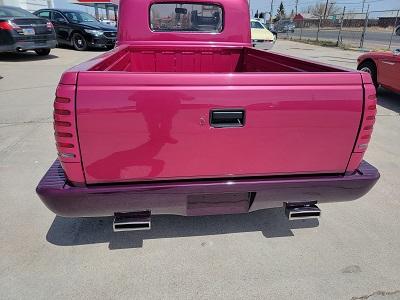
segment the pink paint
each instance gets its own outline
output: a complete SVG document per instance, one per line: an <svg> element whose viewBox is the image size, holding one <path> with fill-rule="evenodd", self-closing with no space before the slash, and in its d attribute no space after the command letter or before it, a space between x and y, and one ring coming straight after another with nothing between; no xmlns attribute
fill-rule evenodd
<svg viewBox="0 0 400 300"><path fill-rule="evenodd" d="M223 6L224 14L224 24L222 32L218 33L190 32L179 33L175 32L155 32L151 31L149 21L149 12L151 4L156 3L171 3L171 0L159 0L137 1L121 0L119 6L118 45L132 44L137 45L176 45L180 46L185 45L206 45L210 47L225 45L250 46L251 42L250 33L250 22L249 9L247 0L200 1L194 0L182 1L186 3L215 3Z"/></svg>
<svg viewBox="0 0 400 300"><path fill-rule="evenodd" d="M72 120L73 129L78 128L70 149L65 149L69 144L59 144L58 150L75 150L73 158L60 158L69 179L76 183L100 183L157 180L305 174L327 173L340 174L354 170L361 161L363 153L354 148L359 131L364 102L363 82L359 73L248 47L250 43L247 0L219 1L224 9L224 30L219 34L184 32L152 32L149 27L148 10L153 0L136 2L121 1L118 48L68 70L63 76L59 90L70 89ZM210 124L211 109L239 109L245 111L244 127L228 128L213 128Z"/></svg>
<svg viewBox="0 0 400 300"><path fill-rule="evenodd" d="M149 211L154 214L200 215L247 212L273 207L279 207L288 202L325 202L355 200L368 192L379 178L379 173L373 166L361 161L371 137L376 111L375 91L370 75L250 48L249 12L247 0L221 0L216 3L224 8L224 24L222 32L216 34L195 32L152 32L149 23L149 9L154 0L142 1L122 0L120 6L118 45L115 49L72 68L63 74L58 87L54 104L55 136L59 156L37 187L37 193L48 208L58 214L71 217L112 215L117 212ZM213 15L200 20L211 23L219 19ZM217 109L220 120L211 119ZM191 0L186 2L199 3L203 0Z"/></svg>
<svg viewBox="0 0 400 300"><path fill-rule="evenodd" d="M207 53L211 58L205 59L200 48L169 50L168 54L160 54L160 49L146 50L124 48L118 59L96 65L93 70L120 69L116 72L80 72L77 96L77 109L81 150L86 179L90 183L188 178L200 178L317 173L344 173L350 157L360 122L363 94L361 77L357 72L347 73L334 68L296 60L297 64L289 64L291 59L286 59L286 65L282 64L283 56L247 48L239 49L214 48ZM241 128L212 128L209 123L210 110L216 108L240 108L246 111L246 125ZM182 51L193 58L192 63L184 67L191 68L190 73L182 73ZM222 53L232 53L226 64L217 64ZM134 61L143 55L149 56L147 60ZM230 68L230 72L218 71L221 67ZM171 64L171 55L176 57L175 64ZM156 69L163 69L166 73L161 72ZM283 69L288 73L279 73Z"/></svg>

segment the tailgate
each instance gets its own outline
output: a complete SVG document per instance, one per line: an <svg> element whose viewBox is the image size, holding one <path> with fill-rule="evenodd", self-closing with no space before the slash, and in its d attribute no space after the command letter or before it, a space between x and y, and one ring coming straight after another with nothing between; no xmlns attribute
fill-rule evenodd
<svg viewBox="0 0 400 300"><path fill-rule="evenodd" d="M84 170L87 183L92 183L197 178L260 176L317 173L344 173L356 139L362 113L363 95L361 76L357 73L301 73L193 74L98 72L81 72L78 77L77 98L77 121L79 140ZM210 114L213 110L244 111L243 126L211 126Z"/></svg>

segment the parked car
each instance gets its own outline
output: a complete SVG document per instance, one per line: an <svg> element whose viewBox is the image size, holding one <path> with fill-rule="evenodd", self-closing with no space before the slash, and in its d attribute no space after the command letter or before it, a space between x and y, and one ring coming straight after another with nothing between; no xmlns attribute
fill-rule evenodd
<svg viewBox="0 0 400 300"><path fill-rule="evenodd" d="M141 1L121 0L118 42L115 49L70 69L62 75L54 103L54 128L58 157L38 185L37 192L47 207L59 215L69 217L114 215L114 231L150 229L151 214L197 215L245 213L261 209L284 206L287 216L292 219L318 217L320 213L317 203L354 200L368 192L379 179L379 171L362 159L371 139L376 109L375 89L369 74L308 61L251 47L248 0L220 0L211 4L209 0Z"/></svg>
<svg viewBox="0 0 400 300"><path fill-rule="evenodd" d="M71 46L78 51L83 51L89 48L114 48L117 33L117 29L113 26L107 25L102 23L92 16L87 13L79 11L64 9L41 9L33 13L37 16L49 20L53 23L57 36L58 43Z"/></svg>
<svg viewBox="0 0 400 300"><path fill-rule="evenodd" d="M293 33L295 29L295 23L289 20L281 20L275 23L274 22L274 27L277 32L281 32L285 33L287 32L291 32Z"/></svg>
<svg viewBox="0 0 400 300"><path fill-rule="evenodd" d="M278 34L276 30L275 31L274 23L268 22L267 22L263 25L275 36L275 40L277 40L278 36Z"/></svg>
<svg viewBox="0 0 400 300"><path fill-rule="evenodd" d="M108 25L115 27L117 26L117 22L113 20L105 19L100 19L100 22L105 24Z"/></svg>
<svg viewBox="0 0 400 300"><path fill-rule="evenodd" d="M259 21L255 19L251 19L250 23L251 25L251 38L253 46L257 43L262 43L264 48L268 49L272 48L272 47L276 40L276 37Z"/></svg>
<svg viewBox="0 0 400 300"><path fill-rule="evenodd" d="M0 52L21 52L31 50L35 51L39 55L43 56L49 54L52 48L55 48L57 43L55 33L52 23L41 19L27 11L18 7L8 6L0 6Z"/></svg>
<svg viewBox="0 0 400 300"><path fill-rule="evenodd" d="M400 92L400 49L393 51L378 51L366 53L362 55L358 58L358 65L357 69L366 72L370 74L374 83L374 84L377 89L380 85L388 89L392 90L396 92Z"/></svg>

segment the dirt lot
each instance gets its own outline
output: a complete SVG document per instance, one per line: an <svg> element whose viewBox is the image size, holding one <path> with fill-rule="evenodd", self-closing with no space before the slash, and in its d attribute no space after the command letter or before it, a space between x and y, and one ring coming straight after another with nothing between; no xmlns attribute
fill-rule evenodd
<svg viewBox="0 0 400 300"><path fill-rule="evenodd" d="M0 196L2 205L0 223L0 299L92 298L97 299L308 299L368 299L400 299L400 171L400 96L385 90L379 90L379 110L375 132L366 159L380 169L382 176L376 187L362 199L353 202L321 205L322 217L319 221L287 221L281 209L266 210L246 215L187 218L175 216L154 217L151 231L113 234L111 218L73 219L57 217L43 206L34 192L41 177L56 157L51 120L54 91L61 73L66 68L99 54L98 52L78 52L66 49L56 49L47 60L33 55L0 55L0 107ZM287 41L277 41L274 51L354 68L359 53L295 43Z"/></svg>

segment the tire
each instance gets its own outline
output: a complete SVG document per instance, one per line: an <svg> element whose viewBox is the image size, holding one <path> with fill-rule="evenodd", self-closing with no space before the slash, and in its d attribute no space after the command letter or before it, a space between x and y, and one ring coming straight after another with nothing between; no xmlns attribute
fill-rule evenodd
<svg viewBox="0 0 400 300"><path fill-rule="evenodd" d="M371 61L365 61L361 63L358 65L357 70L363 71L369 73L371 76L376 89L377 88L379 87L379 84L377 80L377 71L375 63Z"/></svg>
<svg viewBox="0 0 400 300"><path fill-rule="evenodd" d="M74 33L72 36L71 40L72 42L72 46L73 46L75 50L79 51L83 51L87 50L88 46L88 44L86 40L82 34L78 33Z"/></svg>
<svg viewBox="0 0 400 300"><path fill-rule="evenodd" d="M400 27L398 28L397 28L395 33L396 33L397 36L400 36Z"/></svg>
<svg viewBox="0 0 400 300"><path fill-rule="evenodd" d="M51 50L52 49L46 48L42 48L44 49L36 49L35 51L37 55L41 56L45 56L49 55L49 54Z"/></svg>

